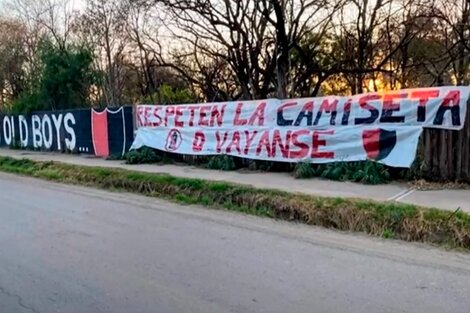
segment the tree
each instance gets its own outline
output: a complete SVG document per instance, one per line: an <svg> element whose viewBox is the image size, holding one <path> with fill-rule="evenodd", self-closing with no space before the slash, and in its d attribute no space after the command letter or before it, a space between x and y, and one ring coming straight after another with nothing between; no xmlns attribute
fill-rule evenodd
<svg viewBox="0 0 470 313"><path fill-rule="evenodd" d="M335 35L336 44L334 49L337 53L340 70L347 81L353 94L365 91L377 90L379 82L383 82L393 74L408 67L406 54L407 48L411 41L420 33L422 24L421 19L423 4L418 0L403 1L399 0L378 0L374 1L364 0L349 0L342 10ZM402 69L399 63L392 60L402 51Z"/></svg>
<svg viewBox="0 0 470 313"><path fill-rule="evenodd" d="M4 109L13 100L19 97L19 96L26 88L26 81L25 64L27 60L26 47L26 26L19 21L15 20L4 19L0 17L0 100L0 104Z"/></svg>
<svg viewBox="0 0 470 313"><path fill-rule="evenodd" d="M2 21L0 39L4 48L1 58L3 68L0 75L8 78L3 80L2 92L8 93L8 97L3 97L4 100L10 103L18 98L24 93L31 93L31 90L38 88L38 77L40 77L42 64L41 63L40 47L42 42L49 41L55 45L64 48L71 39L70 34L72 13L68 5L68 0L5 0L5 18L0 17Z"/></svg>
<svg viewBox="0 0 470 313"><path fill-rule="evenodd" d="M274 50L276 65L276 81L277 97L282 98L298 95L316 95L322 82L326 79L330 64L325 64L325 53L328 45L327 38L333 17L342 5L342 1L312 0L260 0L257 8L267 21L275 35L275 46ZM292 58L294 54L297 67L297 71L293 71ZM315 87L311 91L312 77L315 76L314 83Z"/></svg>
<svg viewBox="0 0 470 313"><path fill-rule="evenodd" d="M449 66L456 84L463 85L468 85L470 82L470 59L469 55L470 49L470 2L466 0L450 0L448 1L436 0L430 10L430 14L434 21L435 28L434 31L440 34L439 41L445 50Z"/></svg>
<svg viewBox="0 0 470 313"><path fill-rule="evenodd" d="M37 44L42 38L46 37L55 44L63 48L64 48L70 39L71 30L72 26L73 12L70 7L70 0L7 0L7 6L16 17L24 22L28 29L36 39L34 43Z"/></svg>
<svg viewBox="0 0 470 313"><path fill-rule="evenodd" d="M192 88L193 92L200 100L213 102L234 100L242 98L242 92L239 87L237 78L224 58L206 54L197 50L194 46L191 51L178 51L173 54L173 67L177 68L177 72Z"/></svg>
<svg viewBox="0 0 470 313"><path fill-rule="evenodd" d="M125 22L120 14L120 6L117 1L109 0L87 0L87 6L85 12L76 19L74 27L75 33L79 33L85 44L93 49L96 55L94 59L95 63L95 67L103 73L103 95L104 101L107 106L115 106L123 104L122 93L124 83L125 85L123 64L127 63L125 50L126 46L126 39L124 29Z"/></svg>
<svg viewBox="0 0 470 313"><path fill-rule="evenodd" d="M194 73L186 69L182 71L182 64L176 66L176 60L170 60L169 52L164 58L162 48L161 41L163 34L159 33L162 27L160 17L161 11L159 6L153 5L143 2L128 0L121 2L121 9L120 14L125 23L125 34L128 43L126 49L126 53L130 62L128 64L128 69L132 71L132 80L126 79L126 84L125 89L133 89L136 91L140 91L140 95L135 94L130 98L128 93L124 98L133 101L144 101L154 103L158 103L188 100L187 96L183 97L177 96L183 94L187 95L192 94L191 88L191 84L194 80ZM174 92L174 96L166 97L170 92Z"/></svg>
<svg viewBox="0 0 470 313"><path fill-rule="evenodd" d="M212 57L215 64L223 60L232 71L237 83L242 99L251 99L267 97L273 89L272 79L275 74L276 61L273 55L274 46L273 35L269 34L268 23L265 17L259 14L258 1L253 0L239 1L222 0L218 1L196 0L162 0L157 2L163 4L170 14L168 20L174 21L170 28L173 37L194 48L193 52L206 58Z"/></svg>
<svg viewBox="0 0 470 313"><path fill-rule="evenodd" d="M322 87L327 81L331 82L334 76L337 72L337 60L332 56L334 52L333 47L333 42L331 38L328 34L323 34L309 33L298 42L290 54L290 75L292 80L290 96L298 96L302 97L317 96L321 91Z"/></svg>
<svg viewBox="0 0 470 313"><path fill-rule="evenodd" d="M24 92L18 100L14 102L14 110L20 112L25 112L41 110L56 110L86 107L89 103L89 98L90 90L96 79L96 73L92 68L93 57L91 52L84 47L74 46L59 47L50 42L46 41L41 44L40 50L41 70L37 86L29 90Z"/></svg>

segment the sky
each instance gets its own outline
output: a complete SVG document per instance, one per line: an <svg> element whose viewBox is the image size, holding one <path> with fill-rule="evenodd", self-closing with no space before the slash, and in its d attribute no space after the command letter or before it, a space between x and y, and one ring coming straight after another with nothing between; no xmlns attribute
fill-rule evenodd
<svg viewBox="0 0 470 313"><path fill-rule="evenodd" d="M86 1L84 0L71 0L71 7L76 10L82 10L84 9L86 5Z"/></svg>
<svg viewBox="0 0 470 313"><path fill-rule="evenodd" d="M68 0L70 9L73 10L83 10L86 6L86 0ZM16 0L0 0L0 15L7 15L8 9L8 4L13 2ZM35 1L39 1L41 0L37 0Z"/></svg>

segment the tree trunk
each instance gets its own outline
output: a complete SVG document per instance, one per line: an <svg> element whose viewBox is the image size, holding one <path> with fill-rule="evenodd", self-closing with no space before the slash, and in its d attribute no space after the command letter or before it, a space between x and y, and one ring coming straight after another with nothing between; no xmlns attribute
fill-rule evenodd
<svg viewBox="0 0 470 313"><path fill-rule="evenodd" d="M432 168L433 164L433 160L432 156L433 154L432 139L432 135L430 130L429 129L425 129L423 130L424 144L424 158L423 158L425 166L424 171L425 169L425 173L429 174L429 173Z"/></svg>
<svg viewBox="0 0 470 313"><path fill-rule="evenodd" d="M285 23L284 8L280 1L276 0L269 0L273 6L274 12L276 17L276 21L275 25L276 29L276 45L277 79L277 97L281 99L287 98L287 94L288 78L290 68L289 61L289 50L290 40L286 30Z"/></svg>
<svg viewBox="0 0 470 313"><path fill-rule="evenodd" d="M277 78L277 96L279 99L283 99L287 98L287 89L288 81L287 83L288 77L287 79L289 67L288 64L287 66L284 60L280 60L282 61L278 61Z"/></svg>

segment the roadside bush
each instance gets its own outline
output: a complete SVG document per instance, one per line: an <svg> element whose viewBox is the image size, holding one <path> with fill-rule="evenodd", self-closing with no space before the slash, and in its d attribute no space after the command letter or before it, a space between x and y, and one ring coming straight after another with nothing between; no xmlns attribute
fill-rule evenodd
<svg viewBox="0 0 470 313"><path fill-rule="evenodd" d="M307 162L299 162L301 163L297 163L294 169L293 173L294 177L300 179L311 178L315 176L315 172L311 164Z"/></svg>
<svg viewBox="0 0 470 313"><path fill-rule="evenodd" d="M10 149L14 150L18 150L23 148L23 146L20 140L14 140L9 147Z"/></svg>
<svg viewBox="0 0 470 313"><path fill-rule="evenodd" d="M379 163L371 161L359 162L343 162L323 164L312 164L307 162L293 163L254 160L244 159L227 155L203 156L199 156L176 154L172 154L144 147L138 150L130 151L123 157L127 164L164 163L169 163L180 162L196 166L201 166L205 168L218 170L229 171L245 168L251 171L284 172L291 172L295 178L303 179L315 177L321 177L327 179L339 181L348 181L357 182L365 184L381 184L389 182L393 178L404 179L402 178L412 179L417 176L422 167L422 163L416 163L411 170L394 170ZM111 156L110 159L121 159L121 156Z"/></svg>
<svg viewBox="0 0 470 313"><path fill-rule="evenodd" d="M125 157L127 165L128 164L140 164L157 163L161 161L161 157L152 149L147 147L143 147L143 148L137 150L133 150L127 153L126 153Z"/></svg>
<svg viewBox="0 0 470 313"><path fill-rule="evenodd" d="M119 154L113 154L109 156L105 159L108 160L113 161L122 160L126 160L126 154L123 155Z"/></svg>
<svg viewBox="0 0 470 313"><path fill-rule="evenodd" d="M266 172L279 170L279 166L277 166L276 162L259 160L248 160L247 165L248 163L248 169L252 171L262 171ZM284 163L283 165L287 164L288 166L288 163Z"/></svg>
<svg viewBox="0 0 470 313"><path fill-rule="evenodd" d="M391 179L391 175L388 168L382 164L370 161L364 162L354 162L332 163L317 165L313 165L307 162L296 163L293 173L294 178L302 178L321 177L327 179L339 181L347 181L358 182L366 184L380 184L389 182Z"/></svg>
<svg viewBox="0 0 470 313"><path fill-rule="evenodd" d="M216 155L218 156L214 156L210 157L206 165L206 168L218 170L229 171L236 170L237 168L236 164L233 157L226 155Z"/></svg>
<svg viewBox="0 0 470 313"><path fill-rule="evenodd" d="M404 169L400 171L399 175L397 175L399 178L407 180L411 180L424 179L422 178L428 179L433 177L428 177L426 174L427 167L424 160L422 160L418 155L415 160L409 169Z"/></svg>
<svg viewBox="0 0 470 313"><path fill-rule="evenodd" d="M391 177L387 167L379 163L371 161L367 161L365 162L355 162L333 163L318 166L315 172L317 176L333 180L358 182L366 184L382 184L390 181Z"/></svg>
<svg viewBox="0 0 470 313"><path fill-rule="evenodd" d="M352 176L352 181L359 182L366 184L381 184L389 182L391 178L390 174L387 167L377 162L368 161L366 162L356 163L356 167L355 171Z"/></svg>

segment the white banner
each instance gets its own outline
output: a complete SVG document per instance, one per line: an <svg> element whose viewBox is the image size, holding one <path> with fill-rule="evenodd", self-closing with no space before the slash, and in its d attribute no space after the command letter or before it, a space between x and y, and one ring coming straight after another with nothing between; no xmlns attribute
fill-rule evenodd
<svg viewBox="0 0 470 313"><path fill-rule="evenodd" d="M470 93L470 87L440 87L397 91L391 93L374 93L345 97L328 97L282 100L273 99L254 101L161 106L159 105L140 105L136 107L137 134L132 148L136 149L143 146L181 154L206 155L226 154L245 158L291 162L307 161L314 163L322 163L342 161L357 161L371 159L391 166L402 167L410 167L415 157L418 141L423 127L461 130L465 121L467 100Z"/></svg>

